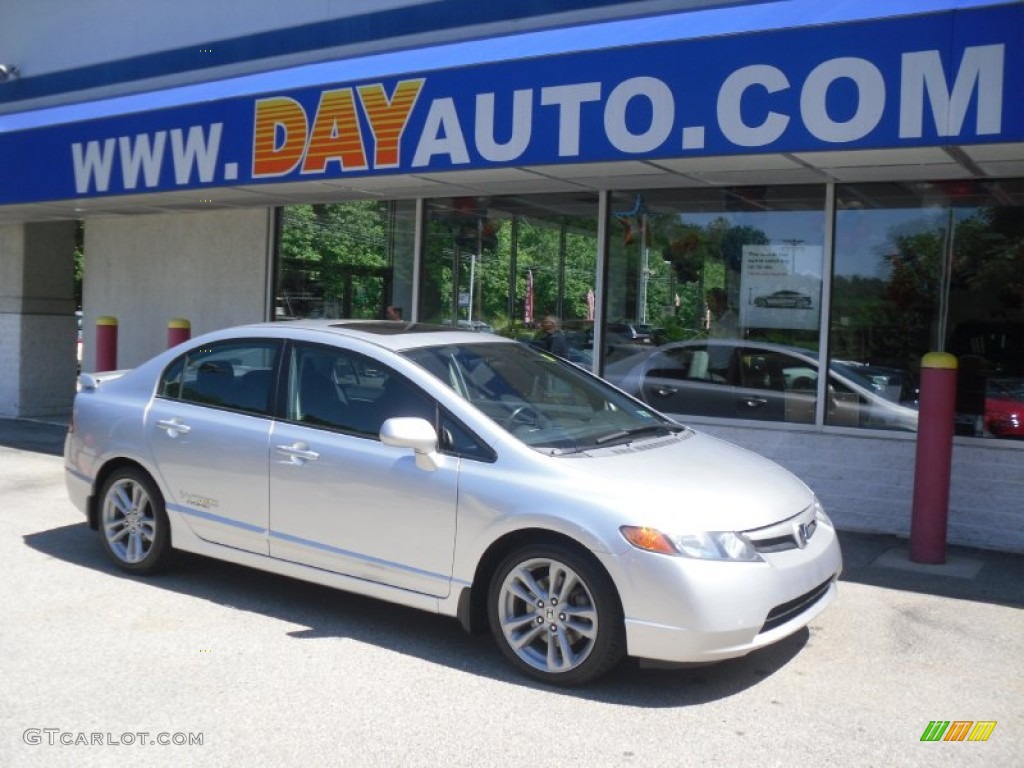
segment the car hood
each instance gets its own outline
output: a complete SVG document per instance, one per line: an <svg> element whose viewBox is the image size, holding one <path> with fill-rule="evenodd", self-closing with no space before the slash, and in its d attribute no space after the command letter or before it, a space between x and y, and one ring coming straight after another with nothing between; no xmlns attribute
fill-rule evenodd
<svg viewBox="0 0 1024 768"><path fill-rule="evenodd" d="M577 483L583 483L591 497L613 507L623 523L677 530L748 530L765 526L796 515L812 504L813 494L806 485L786 469L759 455L700 432L686 432L675 438L652 439L603 449L577 458L565 456Z"/></svg>

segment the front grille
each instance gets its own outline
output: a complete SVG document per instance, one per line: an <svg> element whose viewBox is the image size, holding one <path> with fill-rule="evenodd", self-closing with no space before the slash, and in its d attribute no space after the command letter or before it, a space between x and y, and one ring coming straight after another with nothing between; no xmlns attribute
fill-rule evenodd
<svg viewBox="0 0 1024 768"><path fill-rule="evenodd" d="M786 551L806 547L817 528L817 521L814 517L813 508L808 509L790 519L762 528L743 532L758 552L763 554Z"/></svg>
<svg viewBox="0 0 1024 768"><path fill-rule="evenodd" d="M824 597L831 585L832 579L830 578L813 589L794 599L777 606L770 611L760 631L762 633L772 630L791 620L801 613L807 610Z"/></svg>

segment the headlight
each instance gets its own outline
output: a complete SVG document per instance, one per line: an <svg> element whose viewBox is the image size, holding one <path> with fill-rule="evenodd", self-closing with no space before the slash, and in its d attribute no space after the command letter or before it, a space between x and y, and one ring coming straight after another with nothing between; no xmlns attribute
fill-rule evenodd
<svg viewBox="0 0 1024 768"><path fill-rule="evenodd" d="M629 543L642 550L671 555L682 556L698 559L749 562L761 561L761 558L752 544L743 534L734 532L712 532L666 533L651 528L631 526L621 526L620 531Z"/></svg>
<svg viewBox="0 0 1024 768"><path fill-rule="evenodd" d="M823 524L831 528L835 528L829 516L826 513L823 506L818 498L815 496L812 505L815 519L819 524Z"/></svg>

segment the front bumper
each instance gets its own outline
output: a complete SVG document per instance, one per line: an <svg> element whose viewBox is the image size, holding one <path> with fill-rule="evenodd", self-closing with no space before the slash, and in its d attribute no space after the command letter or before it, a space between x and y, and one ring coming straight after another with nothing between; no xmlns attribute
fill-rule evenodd
<svg viewBox="0 0 1024 768"><path fill-rule="evenodd" d="M832 526L821 525L805 548L762 555L765 562L753 563L706 561L656 554L632 549L620 555L604 555L600 557L619 588L624 612L628 654L634 657L672 663L699 663L738 657L778 641L806 626L835 599L842 560L838 540Z"/></svg>

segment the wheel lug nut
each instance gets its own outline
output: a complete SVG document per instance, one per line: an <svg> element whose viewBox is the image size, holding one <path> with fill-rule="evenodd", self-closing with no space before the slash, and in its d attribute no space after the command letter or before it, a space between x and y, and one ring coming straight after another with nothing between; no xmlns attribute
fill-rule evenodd
<svg viewBox="0 0 1024 768"><path fill-rule="evenodd" d="M536 624L541 625L545 622L544 621L543 617L538 616L536 620Z"/></svg>
<svg viewBox="0 0 1024 768"><path fill-rule="evenodd" d="M537 603L537 607L543 609L544 607L544 603L542 600L538 600Z"/></svg>
<svg viewBox="0 0 1024 768"><path fill-rule="evenodd" d="M563 622L566 621L566 614L562 613L560 613L559 616L559 620Z"/></svg>

